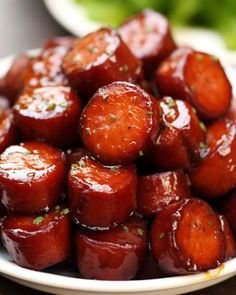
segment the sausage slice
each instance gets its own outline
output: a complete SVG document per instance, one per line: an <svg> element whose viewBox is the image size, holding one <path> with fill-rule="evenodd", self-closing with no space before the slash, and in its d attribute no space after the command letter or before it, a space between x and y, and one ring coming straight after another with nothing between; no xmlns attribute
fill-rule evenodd
<svg viewBox="0 0 236 295"><path fill-rule="evenodd" d="M3 242L9 254L16 264L20 265L20 266L35 270L41 270L47 268L60 262L69 256L70 252L71 239L70 234L70 220L68 215L68 208L60 208L58 205L55 209L41 216L33 215L11 215L6 217L3 222L2 229L2 236Z"/></svg>
<svg viewBox="0 0 236 295"><path fill-rule="evenodd" d="M64 59L63 66L65 73L71 84L79 90L79 92L87 97L91 97L95 93L97 89L114 81L126 81L134 83L138 81L142 78L142 72L141 63L130 51L115 31L107 28L103 28L88 35L81 39L77 40L72 50L68 53Z"/></svg>
<svg viewBox="0 0 236 295"><path fill-rule="evenodd" d="M225 239L225 244L226 248L225 255L225 261L229 260L230 258L234 258L236 255L236 243L232 232L228 221L224 215L220 215L219 217L221 222L222 229Z"/></svg>
<svg viewBox="0 0 236 295"><path fill-rule="evenodd" d="M81 134L83 142L87 149L100 160L104 163L109 164L115 164L126 163L134 160L143 155L150 146L151 142L154 141L157 135L159 124L159 107L156 101L148 94L138 86L125 82L115 82L107 86L100 88L91 99L85 108L81 116L80 125Z"/></svg>
<svg viewBox="0 0 236 295"><path fill-rule="evenodd" d="M27 88L18 99L13 107L15 119L23 140L34 140L45 141L54 145L61 147L67 146L78 141L79 135L77 128L79 122L79 118L82 111L82 106L81 99L78 97L77 93L67 86L56 86L52 87Z"/></svg>
<svg viewBox="0 0 236 295"><path fill-rule="evenodd" d="M6 109L7 110L1 109L0 110L0 153L2 153L6 148L14 143L16 139L15 128L13 120L13 115L11 111L12 110Z"/></svg>
<svg viewBox="0 0 236 295"><path fill-rule="evenodd" d="M81 229L76 232L76 246L77 264L79 271L83 277L90 279L109 280L128 280L133 278L141 266L145 256L148 244L147 241L147 228L145 222L141 219L133 217L122 224L108 231L92 231Z"/></svg>
<svg viewBox="0 0 236 295"><path fill-rule="evenodd" d="M69 196L71 215L72 219L77 223L92 228L96 228L107 229L126 220L133 212L136 208L136 199L137 179L135 166L131 164L124 166L104 166L89 156L83 156L76 164L72 164L71 169L68 176Z"/></svg>
<svg viewBox="0 0 236 295"><path fill-rule="evenodd" d="M203 271L218 267L224 261L225 255L225 241L221 226L220 220L218 214L214 212L208 204L202 200L192 198L165 207L155 219L151 231L151 246L154 257L163 271L170 274L179 274L179 275Z"/></svg>
<svg viewBox="0 0 236 295"><path fill-rule="evenodd" d="M14 145L7 148L0 156L0 185L2 192L2 202L9 212L10 211L24 213L29 213L43 211L47 210L60 201L62 191L64 182L66 168L65 163L64 154L55 148L42 143L31 142L18 145Z"/></svg>
<svg viewBox="0 0 236 295"><path fill-rule="evenodd" d="M148 78L152 77L154 71L159 63L165 58L174 50L176 49L176 45L171 35L169 24L168 20L162 15L152 10L146 9L139 14L129 19L123 24L119 27L118 31L122 39L127 45L132 52L137 58L141 59L143 63L143 67L145 74Z"/></svg>
<svg viewBox="0 0 236 295"><path fill-rule="evenodd" d="M57 47L64 47L68 49L68 50L72 48L74 46L76 39L75 37L71 36L61 36L57 37L54 37L48 40L47 40L43 46L44 49L47 49Z"/></svg>
<svg viewBox="0 0 236 295"><path fill-rule="evenodd" d="M227 111L230 105L232 95L232 91L230 83L219 61L214 57L208 54L196 51L189 48L180 48L175 51L165 60L161 64L157 70L155 80L158 88L163 95L169 95L179 99L188 100L196 109L200 117L204 120L214 120L224 115Z"/></svg>

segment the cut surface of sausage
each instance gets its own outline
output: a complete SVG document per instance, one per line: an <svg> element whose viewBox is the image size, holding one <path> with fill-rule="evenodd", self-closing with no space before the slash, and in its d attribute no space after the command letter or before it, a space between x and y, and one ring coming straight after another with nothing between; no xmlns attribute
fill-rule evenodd
<svg viewBox="0 0 236 295"><path fill-rule="evenodd" d="M68 176L69 196L71 215L72 218L75 222L90 228L106 229L124 221L131 215L136 208L136 201L137 179L135 166L131 164L124 166L104 166L89 156L83 156L76 164L72 164L71 169Z"/></svg>
<svg viewBox="0 0 236 295"><path fill-rule="evenodd" d="M226 217L224 215L220 215L219 217L221 222L222 229L225 239L225 244L226 248L225 253L225 261L229 260L230 258L234 258L236 255L236 243L232 232L228 221Z"/></svg>
<svg viewBox="0 0 236 295"><path fill-rule="evenodd" d="M64 180L66 168L65 163L64 154L55 148L42 143L31 142L18 145L14 145L7 148L0 156L0 185L2 192L2 202L9 211L24 213L29 213L47 210L55 205L60 200L63 189Z"/></svg>
<svg viewBox="0 0 236 295"><path fill-rule="evenodd" d="M159 106L155 100L138 86L125 82L115 82L107 86L100 88L91 99L81 115L80 126L82 139L84 144L89 151L100 160L107 164L116 164L129 162L143 155L148 148L152 141L154 141L157 135L159 123Z"/></svg>

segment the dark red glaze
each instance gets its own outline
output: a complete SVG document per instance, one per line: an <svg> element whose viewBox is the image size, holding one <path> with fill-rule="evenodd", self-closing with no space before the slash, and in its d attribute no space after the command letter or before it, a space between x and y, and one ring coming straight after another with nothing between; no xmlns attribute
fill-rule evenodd
<svg viewBox="0 0 236 295"><path fill-rule="evenodd" d="M1 96L5 94L5 79L4 78L0 78L0 94Z"/></svg>
<svg viewBox="0 0 236 295"><path fill-rule="evenodd" d="M47 210L60 201L64 185L65 174L66 168L64 154L55 148L43 143L31 142L18 145L14 145L7 148L0 156L0 185L2 192L2 202L9 211L24 213L29 213Z"/></svg>
<svg viewBox="0 0 236 295"><path fill-rule="evenodd" d="M123 24L119 27L118 31L122 39L127 45L133 54L138 58L142 60L143 66L144 71L146 76L150 78L153 74L158 64L165 58L174 50L176 49L176 45L171 35L169 24L168 20L162 15L154 11L148 9L143 11L139 14L129 19Z"/></svg>
<svg viewBox="0 0 236 295"><path fill-rule="evenodd" d="M46 49L58 47L64 47L68 49L68 50L72 48L74 46L76 39L75 37L71 36L57 36L59 37L54 37L48 40L44 43L43 48Z"/></svg>
<svg viewBox="0 0 236 295"><path fill-rule="evenodd" d="M66 47L60 47L55 47L44 50L40 55L32 59L28 67L26 68L24 82L25 87L31 87L56 86L63 86L61 85L67 86L68 82L63 72L61 67L62 61L68 50Z"/></svg>
<svg viewBox="0 0 236 295"><path fill-rule="evenodd" d="M93 155L106 164L115 164L126 163L134 160L143 155L149 149L152 142L156 139L159 125L159 106L156 100L138 86L125 82L115 82L107 86L100 88L91 99L85 108L81 116L80 125L81 134L84 145Z"/></svg>
<svg viewBox="0 0 236 295"><path fill-rule="evenodd" d="M66 151L66 158L67 164L69 167L73 164L75 164L83 157L87 155L88 156L91 154L84 148L76 148L74 149L70 149Z"/></svg>
<svg viewBox="0 0 236 295"><path fill-rule="evenodd" d="M124 166L104 166L89 156L83 156L76 164L72 164L68 177L69 199L71 215L73 221L87 227L92 228L107 229L126 220L133 212L136 208L136 201L137 179L135 166L131 164Z"/></svg>
<svg viewBox="0 0 236 295"><path fill-rule="evenodd" d="M107 28L103 28L88 35L81 39L76 41L75 45L72 50L68 52L63 62L63 66L65 73L71 84L79 90L79 92L87 97L91 97L96 91L99 88L115 81L127 81L133 83L138 82L142 77L142 72L141 61L136 58L131 52L115 31Z"/></svg>
<svg viewBox="0 0 236 295"><path fill-rule="evenodd" d="M34 140L45 141L56 146L62 147L67 146L78 141L79 133L77 128L82 110L82 103L76 92L72 90L69 86L54 86L52 87L26 88L13 107L16 124L22 136L23 140Z"/></svg>
<svg viewBox="0 0 236 295"><path fill-rule="evenodd" d="M142 176L138 178L137 203L138 204L137 211L147 218L149 218L158 213L166 206L168 205L190 197L190 191L187 179L183 172L179 171L174 171L172 172L157 173L155 174L146 176Z"/></svg>
<svg viewBox="0 0 236 295"><path fill-rule="evenodd" d="M7 110L1 109L0 110L0 153L2 153L6 148L14 143L16 139L15 129L13 119L13 115L10 109L5 109Z"/></svg>
<svg viewBox="0 0 236 295"><path fill-rule="evenodd" d="M220 215L219 217L221 222L222 229L225 239L225 247L226 245L225 254L225 261L229 260L230 258L234 258L236 255L236 243L232 232L228 221L224 215Z"/></svg>
<svg viewBox="0 0 236 295"><path fill-rule="evenodd" d="M222 205L223 210L222 210L224 215L225 215L228 221L230 226L232 229L234 233L235 236L236 234L236 190L235 190L226 198L224 198L223 203L223 207Z"/></svg>
<svg viewBox="0 0 236 295"><path fill-rule="evenodd" d="M68 214L68 210L64 208L60 210L52 211L45 215L40 216L34 215L13 215L7 216L3 222L2 229L2 236L3 242L12 259L20 266L35 270L42 270L48 267L56 264L62 261L69 256L71 248L70 221Z"/></svg>
<svg viewBox="0 0 236 295"><path fill-rule="evenodd" d="M6 74L4 78L4 87L2 92L1 93L8 97L13 103L22 90L24 86L24 80L26 68L30 65L31 58L25 54L21 54L15 58L10 68Z"/></svg>
<svg viewBox="0 0 236 295"><path fill-rule="evenodd" d="M231 102L231 105L229 110L227 114L226 113L226 118L229 118L227 119L234 121L232 122L236 123L236 98L233 98Z"/></svg>
<svg viewBox="0 0 236 295"><path fill-rule="evenodd" d="M175 98L189 101L196 109L200 117L205 120L213 120L218 118L226 113L230 105L232 95L231 86L222 66L216 58L208 54L195 51L189 48L180 48L175 51L165 60L160 65L156 72L156 83L158 88L163 95L169 95Z"/></svg>
<svg viewBox="0 0 236 295"><path fill-rule="evenodd" d="M97 232L79 229L76 233L76 240L77 262L78 269L82 276L89 279L112 280L126 280L134 278L135 275L143 263L148 244L147 237L147 228L145 222L141 219L132 217L124 223L108 231Z"/></svg>
<svg viewBox="0 0 236 295"><path fill-rule="evenodd" d="M222 120L212 124L212 125L208 127L207 136L207 147L205 156L192 171L190 175L191 182L194 192L199 195L209 198L219 197L227 193L236 186L236 124L227 120Z"/></svg>
<svg viewBox="0 0 236 295"><path fill-rule="evenodd" d="M155 143L145 157L144 161L149 165L160 171L166 171L178 169L182 169L187 170L200 159L200 155L201 147L205 145L205 127L203 123L199 121L192 106L187 102L179 100L174 100L170 97L166 97L160 101L161 115L161 126L159 135Z"/></svg>
<svg viewBox="0 0 236 295"><path fill-rule="evenodd" d="M202 200L191 198L165 207L155 219L151 231L151 244L152 252L161 269L167 273L180 275L202 271L217 267L224 261L225 255L225 242L224 235L221 228L221 223L218 214L214 212L208 204Z"/></svg>

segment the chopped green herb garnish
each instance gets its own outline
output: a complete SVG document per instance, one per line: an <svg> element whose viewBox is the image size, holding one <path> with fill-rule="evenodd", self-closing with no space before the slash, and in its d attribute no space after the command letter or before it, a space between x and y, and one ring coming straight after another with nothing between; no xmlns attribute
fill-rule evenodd
<svg viewBox="0 0 236 295"><path fill-rule="evenodd" d="M174 101L175 100L170 97L167 97L166 100L166 102L169 108L175 107L176 106L176 102Z"/></svg>
<svg viewBox="0 0 236 295"><path fill-rule="evenodd" d="M202 130L202 131L206 132L206 127L204 123L202 122L200 122L199 125Z"/></svg>
<svg viewBox="0 0 236 295"><path fill-rule="evenodd" d="M90 53L94 53L96 50L96 48L92 46L90 46L89 45L88 50Z"/></svg>
<svg viewBox="0 0 236 295"><path fill-rule="evenodd" d="M39 225L44 219L44 217L43 216L39 216L33 220L33 225Z"/></svg>
<svg viewBox="0 0 236 295"><path fill-rule="evenodd" d="M78 164L76 163L72 163L71 166L72 169L76 169L78 166Z"/></svg>
<svg viewBox="0 0 236 295"><path fill-rule="evenodd" d="M150 115L152 116L154 113L153 111L150 111L149 114Z"/></svg>
<svg viewBox="0 0 236 295"><path fill-rule="evenodd" d="M112 166L111 168L110 166L110 170L114 172L118 171L117 170L117 167L116 166Z"/></svg>
<svg viewBox="0 0 236 295"><path fill-rule="evenodd" d="M79 163L80 167L82 167L82 168L87 166L86 162L85 162L82 160L80 160Z"/></svg>
<svg viewBox="0 0 236 295"><path fill-rule="evenodd" d="M176 114L174 109L171 109L167 114L166 116L170 118L174 119Z"/></svg>
<svg viewBox="0 0 236 295"><path fill-rule="evenodd" d="M195 85L190 85L190 88L193 93L194 91L195 93L196 89Z"/></svg>
<svg viewBox="0 0 236 295"><path fill-rule="evenodd" d="M128 232L129 232L129 228L125 225L122 224L121 226L123 231Z"/></svg>
<svg viewBox="0 0 236 295"><path fill-rule="evenodd" d="M59 217L58 216L54 216L54 220L57 221L59 220Z"/></svg>
<svg viewBox="0 0 236 295"><path fill-rule="evenodd" d="M159 238L160 240L164 239L165 235L165 233L163 232L159 234Z"/></svg>
<svg viewBox="0 0 236 295"><path fill-rule="evenodd" d="M56 108L56 104L54 103L50 104L49 104L46 110L48 111L52 111Z"/></svg>
<svg viewBox="0 0 236 295"><path fill-rule="evenodd" d="M44 215L45 219L46 218L49 216L46 212Z"/></svg>
<svg viewBox="0 0 236 295"><path fill-rule="evenodd" d="M57 212L60 210L60 206L58 205L54 207L54 211Z"/></svg>
<svg viewBox="0 0 236 295"><path fill-rule="evenodd" d="M145 230L141 228L138 228L137 230L140 235L143 236L145 232Z"/></svg>
<svg viewBox="0 0 236 295"><path fill-rule="evenodd" d="M202 149L206 148L208 146L203 142L201 141L199 144L199 148Z"/></svg>
<svg viewBox="0 0 236 295"><path fill-rule="evenodd" d="M197 113L196 109L193 107L192 106L192 111L195 115Z"/></svg>
<svg viewBox="0 0 236 295"><path fill-rule="evenodd" d="M69 214L70 211L69 208L64 208L66 209L61 210L60 215L65 215Z"/></svg>
<svg viewBox="0 0 236 295"><path fill-rule="evenodd" d="M211 55L211 57L212 61L217 62L219 61L219 58L217 56Z"/></svg>
<svg viewBox="0 0 236 295"><path fill-rule="evenodd" d="M139 156L143 156L144 154L142 150L139 151Z"/></svg>
<svg viewBox="0 0 236 295"><path fill-rule="evenodd" d="M82 60L82 58L80 54L76 54L73 60L75 62L81 62Z"/></svg>
<svg viewBox="0 0 236 295"><path fill-rule="evenodd" d="M128 71L129 67L127 64L124 64L122 68L123 71L126 72Z"/></svg>
<svg viewBox="0 0 236 295"><path fill-rule="evenodd" d="M117 117L114 115L109 116L111 117L111 121L114 122L117 120Z"/></svg>
<svg viewBox="0 0 236 295"><path fill-rule="evenodd" d="M66 101L64 101L60 103L59 106L64 107L62 108L67 108L68 106L68 102Z"/></svg>
<svg viewBox="0 0 236 295"><path fill-rule="evenodd" d="M196 57L197 62L198 61L202 61L203 59L203 55L201 54L197 54Z"/></svg>

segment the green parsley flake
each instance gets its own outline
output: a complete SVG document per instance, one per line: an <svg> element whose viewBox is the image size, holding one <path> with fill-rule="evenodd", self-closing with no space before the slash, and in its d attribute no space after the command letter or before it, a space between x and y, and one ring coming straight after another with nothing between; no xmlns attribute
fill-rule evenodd
<svg viewBox="0 0 236 295"><path fill-rule="evenodd" d="M139 156L143 156L144 154L142 150L139 151Z"/></svg>
<svg viewBox="0 0 236 295"><path fill-rule="evenodd" d="M56 108L56 104L54 103L50 104L49 104L46 110L48 111L52 111Z"/></svg>
<svg viewBox="0 0 236 295"><path fill-rule="evenodd" d="M62 216L69 214L70 211L69 208L64 208L66 209L61 210L60 215L64 215Z"/></svg>
<svg viewBox="0 0 236 295"><path fill-rule="evenodd" d="M196 109L193 107L192 106L192 111L195 115L197 113Z"/></svg>
<svg viewBox="0 0 236 295"><path fill-rule="evenodd" d="M57 221L59 220L59 217L58 216L54 216L54 220Z"/></svg>
<svg viewBox="0 0 236 295"><path fill-rule="evenodd" d="M88 50L91 54L95 52L96 50L96 48L92 46L90 46L89 45Z"/></svg>
<svg viewBox="0 0 236 295"><path fill-rule="evenodd" d="M77 163L72 163L71 166L72 170L77 169L78 165Z"/></svg>
<svg viewBox="0 0 236 295"><path fill-rule="evenodd" d="M213 55L211 55L211 57L212 61L217 62L219 61L219 58Z"/></svg>
<svg viewBox="0 0 236 295"><path fill-rule="evenodd" d="M170 97L167 97L166 100L166 102L169 108L172 108L176 106L176 102L174 101L175 100Z"/></svg>
<svg viewBox="0 0 236 295"><path fill-rule="evenodd" d="M55 206L53 210L56 212L58 212L60 210L60 206L58 205L56 206Z"/></svg>
<svg viewBox="0 0 236 295"><path fill-rule="evenodd" d="M44 217L43 216L39 216L33 220L33 225L39 225L44 219Z"/></svg>
<svg viewBox="0 0 236 295"><path fill-rule="evenodd" d="M82 168L87 166L86 161L85 163L82 159L79 163L80 167L82 167Z"/></svg>
<svg viewBox="0 0 236 295"><path fill-rule="evenodd" d="M110 166L110 170L114 172L118 171L117 170L117 167L116 166L112 166L111 168Z"/></svg>
<svg viewBox="0 0 236 295"><path fill-rule="evenodd" d="M205 143L201 141L199 144L199 148L201 149L205 149L207 147Z"/></svg>
<svg viewBox="0 0 236 295"><path fill-rule="evenodd" d="M122 224L121 226L123 231L125 232L129 232L129 228L125 225Z"/></svg>
<svg viewBox="0 0 236 295"><path fill-rule="evenodd" d="M154 112L152 110L151 112L150 110L149 115L153 116Z"/></svg>
<svg viewBox="0 0 236 295"><path fill-rule="evenodd" d="M159 238L160 240L164 239L165 235L165 233L163 232L159 234Z"/></svg>
<svg viewBox="0 0 236 295"><path fill-rule="evenodd" d="M60 103L59 106L61 106L63 108L67 108L68 106L68 102L66 101L64 101Z"/></svg>
<svg viewBox="0 0 236 295"><path fill-rule="evenodd" d="M112 122L115 122L117 119L118 118L114 115L111 115L110 117Z"/></svg>
<svg viewBox="0 0 236 295"><path fill-rule="evenodd" d="M141 228L138 228L137 230L140 235L143 236L144 236L145 230Z"/></svg>
<svg viewBox="0 0 236 295"><path fill-rule="evenodd" d="M166 116L170 118L174 119L176 114L175 115L175 110L173 109L171 109L167 114Z"/></svg>
<svg viewBox="0 0 236 295"><path fill-rule="evenodd" d="M81 62L82 60L82 58L80 54L76 54L73 60L75 62Z"/></svg>
<svg viewBox="0 0 236 295"><path fill-rule="evenodd" d="M203 59L203 55L201 54L197 54L196 57L197 62L198 61L202 61Z"/></svg>
<svg viewBox="0 0 236 295"><path fill-rule="evenodd" d="M129 68L130 67L126 64L124 64L122 70L125 72L127 72Z"/></svg>
<svg viewBox="0 0 236 295"><path fill-rule="evenodd" d="M202 122L200 122L199 125L202 130L202 131L206 132L206 127L204 123Z"/></svg>

